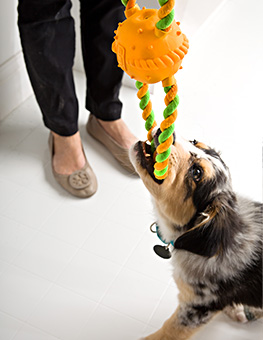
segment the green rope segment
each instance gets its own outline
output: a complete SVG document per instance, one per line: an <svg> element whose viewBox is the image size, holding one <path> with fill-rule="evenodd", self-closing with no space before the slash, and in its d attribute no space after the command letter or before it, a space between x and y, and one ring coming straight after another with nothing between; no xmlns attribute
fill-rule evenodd
<svg viewBox="0 0 263 340"><path fill-rule="evenodd" d="M129 0L121 0L122 4L126 7Z"/></svg>
<svg viewBox="0 0 263 340"><path fill-rule="evenodd" d="M168 104L163 113L164 119L168 118L171 114L173 114L177 107L179 103L179 98L177 94L174 99ZM160 144L165 142L173 133L175 128L175 124L173 123L159 135L158 140ZM171 153L171 147L169 147L166 151L160 154L157 154L156 159L156 163L161 163L168 159ZM156 176L161 177L168 171L168 164L164 169L160 170L156 170L156 168L154 172ZM167 86L169 87L164 87L164 90L166 94L169 92L172 86Z"/></svg>
<svg viewBox="0 0 263 340"><path fill-rule="evenodd" d="M163 143L173 134L175 126L174 123L166 129L159 135L158 140L160 144Z"/></svg>
<svg viewBox="0 0 263 340"><path fill-rule="evenodd" d="M156 27L160 30L164 30L168 28L172 23L174 19L175 14L174 12L174 8L168 15L156 23Z"/></svg>
<svg viewBox="0 0 263 340"><path fill-rule="evenodd" d="M172 23L174 19L175 13L174 8L170 13L166 14L168 15L158 21L156 24L157 29L162 30L166 30ZM166 4L169 0L159 0L160 7Z"/></svg>
<svg viewBox="0 0 263 340"><path fill-rule="evenodd" d="M155 176L162 177L168 170L168 165L162 170L156 170L155 168L154 172Z"/></svg>
<svg viewBox="0 0 263 340"><path fill-rule="evenodd" d="M179 105L179 97L177 94L175 97L168 105L165 109L163 113L163 115L165 119L171 115L176 110L178 105ZM160 135L158 139L160 144L164 142L173 134L175 127L173 123L172 125L163 131ZM172 86L167 86L169 87L165 87L164 90L166 94L170 91L171 87Z"/></svg>
<svg viewBox="0 0 263 340"><path fill-rule="evenodd" d="M160 163L164 162L170 155L171 153L171 148L170 148L164 152L160 154L157 154L156 159L157 162Z"/></svg>
<svg viewBox="0 0 263 340"><path fill-rule="evenodd" d="M145 128L148 132L151 129L155 120L155 118L153 110L152 110L145 122ZM144 110L148 104L150 100L150 94L149 89L143 97L142 97L140 101L139 106L142 110ZM136 87L139 91L142 88L143 84L142 82L136 81ZM156 148L155 147L154 141L152 138L151 143L151 149L152 153L154 152Z"/></svg>
<svg viewBox="0 0 263 340"><path fill-rule="evenodd" d="M148 104L150 100L150 94L148 90L144 97L141 98L139 105L142 110L144 110Z"/></svg>
<svg viewBox="0 0 263 340"><path fill-rule="evenodd" d="M149 90L144 94L146 95L141 98L139 105L142 110L144 110L148 104L150 100L150 94ZM154 122L155 118L153 110L152 110L150 114L146 120L145 123L145 127L148 132L151 129ZM143 85L144 84L136 80L136 87L139 91Z"/></svg>

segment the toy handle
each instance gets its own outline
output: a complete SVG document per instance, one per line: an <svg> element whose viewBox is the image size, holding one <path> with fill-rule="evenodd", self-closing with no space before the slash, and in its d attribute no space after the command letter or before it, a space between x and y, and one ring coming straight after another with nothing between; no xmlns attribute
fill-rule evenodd
<svg viewBox="0 0 263 340"><path fill-rule="evenodd" d="M136 2L136 0L121 0L122 4L126 7L127 7L131 8L135 6Z"/></svg>
<svg viewBox="0 0 263 340"><path fill-rule="evenodd" d="M161 7L158 11L158 16L160 20L156 23L156 28L161 31L169 31L171 27L171 25L174 19L174 10L175 0L158 0ZM139 7L136 3L136 0L121 0L121 1L126 8L125 14L127 18L128 17L133 14L133 13L139 9Z"/></svg>

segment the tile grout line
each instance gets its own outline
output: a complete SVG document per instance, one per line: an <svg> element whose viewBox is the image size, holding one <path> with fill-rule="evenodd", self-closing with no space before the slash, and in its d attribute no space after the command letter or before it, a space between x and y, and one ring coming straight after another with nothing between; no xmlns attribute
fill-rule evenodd
<svg viewBox="0 0 263 340"><path fill-rule="evenodd" d="M41 229L43 225L42 225L37 229L36 229L32 227L19 222L13 219L8 216L2 215L5 218L9 219L9 220L17 223L25 227L31 229L29 230L34 231L32 238L30 238L20 250L16 256L15 256L11 262L7 261L4 262L6 262L17 267L21 269L25 269L14 264L15 261L26 248L38 234L42 233L45 234L45 233L42 232ZM63 241L59 240L59 241L63 243ZM47 234L46 234L47 236L51 236ZM47 278L41 277L45 279ZM64 242L64 243L68 244L65 242ZM54 238L56 239L55 236ZM28 272L30 272L29 270ZM35 274L34 272L33 274Z"/></svg>
<svg viewBox="0 0 263 340"><path fill-rule="evenodd" d="M170 287L168 283L167 286L165 290L163 292L159 299L159 300L156 305L152 312L147 321L147 324L144 330L145 331L148 325L149 326L153 327L150 323L150 322L155 312L158 308L160 305L162 300L169 288Z"/></svg>
<svg viewBox="0 0 263 340"><path fill-rule="evenodd" d="M12 319L13 319L21 323L21 325L17 331L15 333L10 339L11 340L13 340L23 328L23 327L28 326L29 326L36 329L37 330L42 331L40 332L44 333L48 335L51 335L53 337L57 340L64 340L59 338L58 338L54 335L46 331L27 322L12 315L4 311L0 310L2 314L3 314L7 316Z"/></svg>
<svg viewBox="0 0 263 340"><path fill-rule="evenodd" d="M108 287L105 291L104 293L99 300L97 306L95 307L94 314L100 305L101 306L111 309L120 314L122 314L121 312L111 307L109 307L103 304L102 301L112 287L115 281L123 270L126 264L130 257L130 256L126 259L126 260L120 267L119 271L117 272L115 276L112 280ZM129 317L132 319L140 322L143 323L142 321L132 317L131 316L124 313L123 313L124 315ZM139 243L141 239L137 242L132 250L130 255L132 254L132 253ZM78 336L80 336L81 330L78 335L77 337L78 340ZM85 328L87 323L86 323L83 329Z"/></svg>

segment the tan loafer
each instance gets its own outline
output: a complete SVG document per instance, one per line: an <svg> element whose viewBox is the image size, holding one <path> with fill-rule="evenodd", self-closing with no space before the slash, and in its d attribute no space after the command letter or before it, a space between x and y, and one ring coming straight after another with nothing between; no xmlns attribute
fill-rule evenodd
<svg viewBox="0 0 263 340"><path fill-rule="evenodd" d="M73 195L77 197L83 198L87 198L93 195L97 190L98 185L97 184L97 180L95 175L91 167L86 158L85 153L84 154L86 161L85 166L81 169L76 171L69 175L64 175L57 173L54 169L53 165L54 145L54 138L51 132L49 138L49 146L51 154L52 171L55 179L64 189Z"/></svg>
<svg viewBox="0 0 263 340"><path fill-rule="evenodd" d="M94 138L103 144L111 153L125 169L132 173L136 173L134 168L129 158L129 150L123 147L114 140L103 128L94 115L90 114L86 127L88 133Z"/></svg>

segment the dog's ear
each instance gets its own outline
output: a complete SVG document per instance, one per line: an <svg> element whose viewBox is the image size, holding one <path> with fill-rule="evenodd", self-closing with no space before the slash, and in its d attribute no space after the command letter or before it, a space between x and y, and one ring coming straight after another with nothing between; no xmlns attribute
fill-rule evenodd
<svg viewBox="0 0 263 340"><path fill-rule="evenodd" d="M220 249L225 247L230 238L232 223L236 222L234 210L229 207L229 205L223 205L221 199L217 198L206 210L205 212L201 214L202 220L196 225L179 237L174 243L174 248L188 251L209 258L219 253Z"/></svg>

